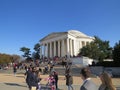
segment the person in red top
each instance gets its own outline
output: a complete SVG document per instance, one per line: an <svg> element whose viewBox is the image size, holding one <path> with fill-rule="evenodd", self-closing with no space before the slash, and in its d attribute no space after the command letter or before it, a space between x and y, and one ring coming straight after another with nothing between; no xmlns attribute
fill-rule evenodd
<svg viewBox="0 0 120 90"><path fill-rule="evenodd" d="M13 66L13 71L15 77L16 75L17 69L17 65L16 62Z"/></svg>
<svg viewBox="0 0 120 90"><path fill-rule="evenodd" d="M48 81L47 85L49 85L51 89L52 90L56 90L55 85L55 80L52 74L51 73L47 79Z"/></svg>

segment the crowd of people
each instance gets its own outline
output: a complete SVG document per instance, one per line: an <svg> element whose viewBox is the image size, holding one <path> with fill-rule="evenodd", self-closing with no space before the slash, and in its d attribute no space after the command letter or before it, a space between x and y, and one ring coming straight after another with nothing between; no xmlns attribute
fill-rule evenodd
<svg viewBox="0 0 120 90"><path fill-rule="evenodd" d="M91 77L90 79L91 73L89 67L84 67L81 69L80 76L83 81L82 85L81 85L79 90L116 90L115 86L113 85L112 80L110 76L107 72L102 72L99 76L99 77L101 81L101 85L100 85L98 89L98 87L91 79ZM41 85L40 83L42 79L41 76L40 78L41 72L40 74L41 70L39 67L39 70L36 66L32 65L30 65L24 69L26 70L25 74L26 80L25 78L26 82L27 86L28 86L29 90L41 90ZM58 82L59 78L58 76L58 72L54 70L54 63L53 65L52 62L48 63L48 65L45 65L43 71L44 73L43 74L46 74L50 75L43 80L47 80L49 82L46 85L46 87L50 87L51 90L58 90ZM71 68L71 64L64 64L66 65L62 67L65 68L65 75L66 85L68 89L69 90L75 90L73 86L73 76L71 70L72 66ZM14 65L13 68L14 75L16 75L17 68L16 67L18 66Z"/></svg>
<svg viewBox="0 0 120 90"><path fill-rule="evenodd" d="M38 67L28 67L28 69L26 69L25 76L27 85L29 89L30 90L41 90L41 86L40 82L42 79L40 76L40 72L42 72L38 69L36 68ZM53 71L49 73L49 77L48 77L43 80L47 80L48 82L46 85L46 87L50 87L51 89L52 90L57 90L58 86L58 73L55 71Z"/></svg>
<svg viewBox="0 0 120 90"><path fill-rule="evenodd" d="M91 79L90 77L91 75L90 71L88 67L84 67L86 68L82 68L80 74L80 76L83 81L82 85L80 86L80 90L116 90L115 86L113 85L112 80L110 76L107 72L102 72L99 76L99 77L101 81L101 85L100 85L98 89L98 87ZM33 90L34 87L34 90L41 90L41 86L40 82L41 80L40 75L38 69L37 71L35 67L31 68L30 66L29 68L26 72L25 74L26 76L26 82L29 88L29 90ZM48 86L52 89L50 90L58 90L58 72L54 71L48 75L50 76L44 79L48 81L48 83L46 85L47 88ZM73 83L73 77L69 66L67 66L65 72L65 76L66 84L68 88L68 90L74 90L73 85L72 87Z"/></svg>

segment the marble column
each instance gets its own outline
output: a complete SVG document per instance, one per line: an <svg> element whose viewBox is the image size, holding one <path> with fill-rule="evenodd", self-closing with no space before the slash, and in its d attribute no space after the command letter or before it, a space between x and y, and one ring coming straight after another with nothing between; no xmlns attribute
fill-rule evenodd
<svg viewBox="0 0 120 90"><path fill-rule="evenodd" d="M52 57L52 42L50 42L50 57Z"/></svg>
<svg viewBox="0 0 120 90"><path fill-rule="evenodd" d="M56 55L56 41L54 41L54 58Z"/></svg>
<svg viewBox="0 0 120 90"><path fill-rule="evenodd" d="M62 57L65 56L65 41L64 43L65 40L63 38L62 43L62 48L61 52L62 50L61 55Z"/></svg>
<svg viewBox="0 0 120 90"><path fill-rule="evenodd" d="M48 43L46 43L46 57L48 57Z"/></svg>
<svg viewBox="0 0 120 90"><path fill-rule="evenodd" d="M72 44L72 39L70 39L70 55L73 56Z"/></svg>
<svg viewBox="0 0 120 90"><path fill-rule="evenodd" d="M58 55L60 58L60 40L58 40Z"/></svg>
<svg viewBox="0 0 120 90"><path fill-rule="evenodd" d="M44 48L43 52L44 50L43 55L45 58L45 54L46 48L45 44L43 44L43 50Z"/></svg>
<svg viewBox="0 0 120 90"><path fill-rule="evenodd" d="M69 38L67 38L67 54L68 58L70 54L69 47Z"/></svg>
<svg viewBox="0 0 120 90"><path fill-rule="evenodd" d="M74 52L74 40L72 40L72 56L75 55Z"/></svg>

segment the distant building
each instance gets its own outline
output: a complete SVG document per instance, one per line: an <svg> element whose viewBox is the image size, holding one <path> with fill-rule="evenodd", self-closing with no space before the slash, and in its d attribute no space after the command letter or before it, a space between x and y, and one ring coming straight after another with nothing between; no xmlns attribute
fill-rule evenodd
<svg viewBox="0 0 120 90"><path fill-rule="evenodd" d="M43 56L50 57L52 57L57 56L62 57L66 55L68 56L72 56L74 55L76 56L79 52L80 48L81 48L87 44L94 40L94 38L90 36L88 36L81 32L76 30L70 30L67 32L55 32L50 34L46 36L40 40L40 44L42 47L41 51Z"/></svg>

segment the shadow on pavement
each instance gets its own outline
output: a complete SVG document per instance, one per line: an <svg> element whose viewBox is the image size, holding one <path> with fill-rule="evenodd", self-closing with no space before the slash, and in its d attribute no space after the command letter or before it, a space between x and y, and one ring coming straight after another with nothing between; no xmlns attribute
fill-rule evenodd
<svg viewBox="0 0 120 90"><path fill-rule="evenodd" d="M3 83L10 86L14 86L23 87L28 87L26 85L22 85L14 83ZM43 84L42 83L41 88L43 90L51 90L50 87ZM56 89L59 90L63 90L61 89Z"/></svg>
<svg viewBox="0 0 120 90"><path fill-rule="evenodd" d="M24 76L23 76L17 76L15 77L24 78Z"/></svg>
<svg viewBox="0 0 120 90"><path fill-rule="evenodd" d="M46 84L41 84L41 90L51 90L50 87L45 85ZM59 89L59 88L56 90L62 90L64 89Z"/></svg>
<svg viewBox="0 0 120 90"><path fill-rule="evenodd" d="M22 85L14 83L4 83L4 84L12 86L16 86L23 87L27 87L24 85Z"/></svg>

